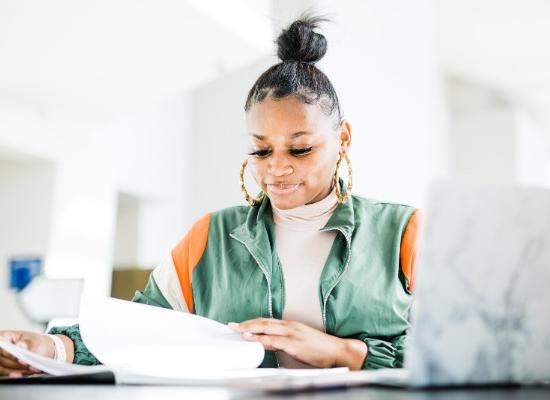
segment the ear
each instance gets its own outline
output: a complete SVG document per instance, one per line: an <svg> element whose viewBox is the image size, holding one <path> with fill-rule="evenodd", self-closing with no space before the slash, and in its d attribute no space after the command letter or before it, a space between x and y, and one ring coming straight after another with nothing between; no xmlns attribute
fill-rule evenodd
<svg viewBox="0 0 550 400"><path fill-rule="evenodd" d="M351 144L352 135L351 134L351 125L348 120L343 120L340 126L340 134L339 132L340 140L340 153L344 154L348 152Z"/></svg>

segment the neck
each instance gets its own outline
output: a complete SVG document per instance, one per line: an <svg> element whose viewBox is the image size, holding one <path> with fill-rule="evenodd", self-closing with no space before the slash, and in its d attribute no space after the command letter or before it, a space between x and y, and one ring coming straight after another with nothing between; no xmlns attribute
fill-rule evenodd
<svg viewBox="0 0 550 400"><path fill-rule="evenodd" d="M334 193L334 187L331 183L331 185L319 195L313 199L313 200L305 204L308 205L313 204L321 201L324 199L326 199L330 194Z"/></svg>
<svg viewBox="0 0 550 400"><path fill-rule="evenodd" d="M334 191L332 190L321 200L313 203L307 204L291 209L282 210L272 205L274 220L277 225L283 225L301 230L319 229L323 227L332 215L338 204Z"/></svg>

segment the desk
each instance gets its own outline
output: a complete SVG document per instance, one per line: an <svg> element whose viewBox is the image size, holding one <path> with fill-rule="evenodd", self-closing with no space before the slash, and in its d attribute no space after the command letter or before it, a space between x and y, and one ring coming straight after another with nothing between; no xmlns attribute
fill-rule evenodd
<svg viewBox="0 0 550 400"><path fill-rule="evenodd" d="M210 388L150 386L66 385L6 385L0 387L0 400L52 400L75 399L81 400L98 399L133 400L168 399L186 400L199 399L217 400L234 399L277 399L290 398L297 399L366 400L422 400L426 399L463 400L489 399L494 400L520 399L524 400L545 400L550 399L550 387L512 388L461 389L424 391L414 390L405 390L368 387L305 393L297 393L292 395L272 394L253 391L247 391L218 388Z"/></svg>

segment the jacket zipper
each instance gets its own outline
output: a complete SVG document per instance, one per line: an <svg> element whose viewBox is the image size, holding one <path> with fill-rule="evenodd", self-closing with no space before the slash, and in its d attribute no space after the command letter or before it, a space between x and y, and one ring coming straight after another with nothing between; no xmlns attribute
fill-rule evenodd
<svg viewBox="0 0 550 400"><path fill-rule="evenodd" d="M325 334L327 332L326 313L326 305L329 297L331 293L337 285L341 280L344 273L348 266L351 252L350 241L344 231L338 228L333 228L340 232L344 236L346 240L347 252L346 260L344 265L344 269L338 278L331 286L325 295L323 302L323 310L322 315ZM326 231L331 230L330 228Z"/></svg>
<svg viewBox="0 0 550 400"><path fill-rule="evenodd" d="M284 308L286 305L286 284L284 276L284 272L281 265L280 260L277 255L277 261L281 276L282 280L282 292L283 302L282 309L282 313L284 312Z"/></svg>
<svg viewBox="0 0 550 400"><path fill-rule="evenodd" d="M256 262L264 275L266 279L268 287L268 310L270 318L273 318L272 301L271 287L270 280L268 277L266 269L265 269L247 245L242 241L237 238L232 234L230 234L230 238L231 237L239 242L245 246Z"/></svg>
<svg viewBox="0 0 550 400"><path fill-rule="evenodd" d="M282 279L282 284L283 304L282 306L281 319L283 314L286 301L286 283L284 277L284 273L278 255L277 256L277 261L279 269ZM274 352L275 356L275 359L277 364L277 368L281 367L280 366L280 363L278 357L278 352L276 351Z"/></svg>
<svg viewBox="0 0 550 400"><path fill-rule="evenodd" d="M240 243L244 245L256 262L264 275L266 279L268 287L268 310L270 318L273 318L272 302L272 298L270 280L268 277L266 269L262 265L250 249L245 243L234 236L234 235L230 234L230 238L231 237L236 240ZM280 364L277 356L275 351L274 357L276 362L277 368L279 368Z"/></svg>

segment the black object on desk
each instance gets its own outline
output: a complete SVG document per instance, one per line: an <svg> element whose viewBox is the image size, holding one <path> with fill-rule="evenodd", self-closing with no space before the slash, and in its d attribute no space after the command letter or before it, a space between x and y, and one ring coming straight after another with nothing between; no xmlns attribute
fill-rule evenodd
<svg viewBox="0 0 550 400"><path fill-rule="evenodd" d="M15 378L11 377L0 377L0 385L38 384L107 384L111 385L115 384L115 378L113 373L109 371L104 371L91 374L80 374L60 376L54 376L45 374L41 374L19 377Z"/></svg>

